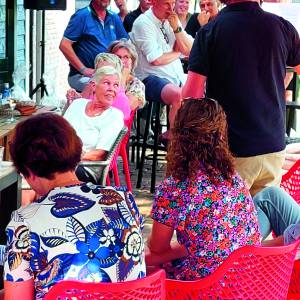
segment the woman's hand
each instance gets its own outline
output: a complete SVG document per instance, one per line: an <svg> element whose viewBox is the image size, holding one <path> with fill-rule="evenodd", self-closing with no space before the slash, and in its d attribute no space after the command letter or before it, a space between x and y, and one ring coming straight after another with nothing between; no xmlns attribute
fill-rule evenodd
<svg viewBox="0 0 300 300"><path fill-rule="evenodd" d="M93 100L95 95L96 84L92 79L86 86L82 92L82 95L81 93L82 98Z"/></svg>
<svg viewBox="0 0 300 300"><path fill-rule="evenodd" d="M141 105L141 101L137 97L130 94L126 94L128 98L131 111L132 110L134 110Z"/></svg>
<svg viewBox="0 0 300 300"><path fill-rule="evenodd" d="M121 83L122 87L124 87L125 88L127 83L131 77L131 70L128 68L127 68L124 66L122 70L122 76Z"/></svg>

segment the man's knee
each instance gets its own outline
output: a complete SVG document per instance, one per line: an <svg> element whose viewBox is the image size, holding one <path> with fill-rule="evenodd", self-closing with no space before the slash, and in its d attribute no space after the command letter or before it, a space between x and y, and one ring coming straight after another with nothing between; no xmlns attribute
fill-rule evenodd
<svg viewBox="0 0 300 300"><path fill-rule="evenodd" d="M162 89L161 94L161 98L164 103L170 105L179 107L181 104L181 99L182 101L181 94L181 88L173 84L168 84Z"/></svg>

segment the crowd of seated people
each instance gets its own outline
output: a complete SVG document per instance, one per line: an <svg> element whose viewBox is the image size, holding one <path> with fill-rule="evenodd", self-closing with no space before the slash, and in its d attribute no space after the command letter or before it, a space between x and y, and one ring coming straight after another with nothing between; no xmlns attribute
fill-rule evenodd
<svg viewBox="0 0 300 300"><path fill-rule="evenodd" d="M134 70L137 64L138 57L134 46L128 40L118 40L111 44L108 49L108 53L99 53L95 59L95 71L103 66L109 65L117 69L122 74L119 90L114 101L113 100L112 106L118 108L123 112L125 121L129 119L132 111L138 108L142 108L145 103L145 88L143 83L138 78L134 76ZM95 82L93 76L86 85L81 94L72 89L67 91L67 98L72 101L77 98L93 99L95 94Z"/></svg>
<svg viewBox="0 0 300 300"><path fill-rule="evenodd" d="M227 117L223 107L216 100L209 98L189 98L182 100L181 87L186 79L178 60L183 54L188 56L191 50L192 40L183 29L189 23L188 0L155 0L152 7L134 23L131 33L132 42L125 39L115 39L105 42L105 51L96 54L93 67L89 56L87 67L81 65L85 60L83 51L69 52L83 32L72 35L72 25L83 11L78 13L66 30L61 47L72 66L69 81L75 89L67 93L72 100L63 117L52 114L44 114L30 118L16 127L10 150L15 167L21 173L38 196L29 205L14 212L7 228L7 244L4 265L4 277L5 299L43 299L45 294L58 280L75 279L86 281L113 282L136 279L146 276L146 268L164 268L169 279L193 280L211 275L235 249L248 245L279 245L291 243L300 238L300 206L285 192L277 187L264 188L252 198L245 181L236 171L234 158L228 144ZM145 251L142 235L142 219L132 195L111 187L101 187L97 185L99 175L95 169L78 165L80 161L92 161L105 160L107 154L132 111L144 106L146 93L148 101L158 101L171 106L171 128L168 138L166 177L157 187L151 212L153 224ZM192 17L199 27L216 17L217 12L217 0L202 0L201 13ZM96 0L92 0L90 7L94 13L107 11ZM118 1L122 19L127 10L125 1ZM272 231L278 238L266 240ZM138 64L138 77L133 73ZM175 231L178 239L172 242Z"/></svg>

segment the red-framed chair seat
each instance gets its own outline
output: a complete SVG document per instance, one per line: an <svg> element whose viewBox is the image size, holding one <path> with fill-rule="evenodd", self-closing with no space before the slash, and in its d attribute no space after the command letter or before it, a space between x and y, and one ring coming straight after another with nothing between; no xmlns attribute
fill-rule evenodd
<svg viewBox="0 0 300 300"><path fill-rule="evenodd" d="M238 249L231 254L214 273L205 278L194 281L180 281L167 279L166 283L167 299L193 300L200 299L238 299L242 300L246 299L257 300L279 300L286 299L287 295L296 252L300 242L298 242L287 246L275 247L247 246Z"/></svg>
<svg viewBox="0 0 300 300"><path fill-rule="evenodd" d="M294 165L290 168L288 172L282 176L282 178L280 186L295 199L295 200L300 206L300 160L297 160Z"/></svg>
<svg viewBox="0 0 300 300"><path fill-rule="evenodd" d="M165 274L164 270L160 270L152 274L143 278L131 281L111 283L100 283L76 281L72 280L61 281L54 285L45 296L44 300L74 300L72 299L107 300L165 300Z"/></svg>

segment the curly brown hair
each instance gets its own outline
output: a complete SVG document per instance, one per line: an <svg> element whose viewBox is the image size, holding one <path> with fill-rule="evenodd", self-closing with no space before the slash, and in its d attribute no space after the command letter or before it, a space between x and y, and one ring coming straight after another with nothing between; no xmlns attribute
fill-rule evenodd
<svg viewBox="0 0 300 300"><path fill-rule="evenodd" d="M171 176L182 181L188 178L193 179L196 177L198 171L202 170L210 177L212 181L216 181L221 174L228 181L234 173L234 161L228 145L227 126L226 114L221 106L215 100L208 98L195 99L190 98L184 100L182 106L178 111L175 119L175 123L172 131L167 157L167 176Z"/></svg>

